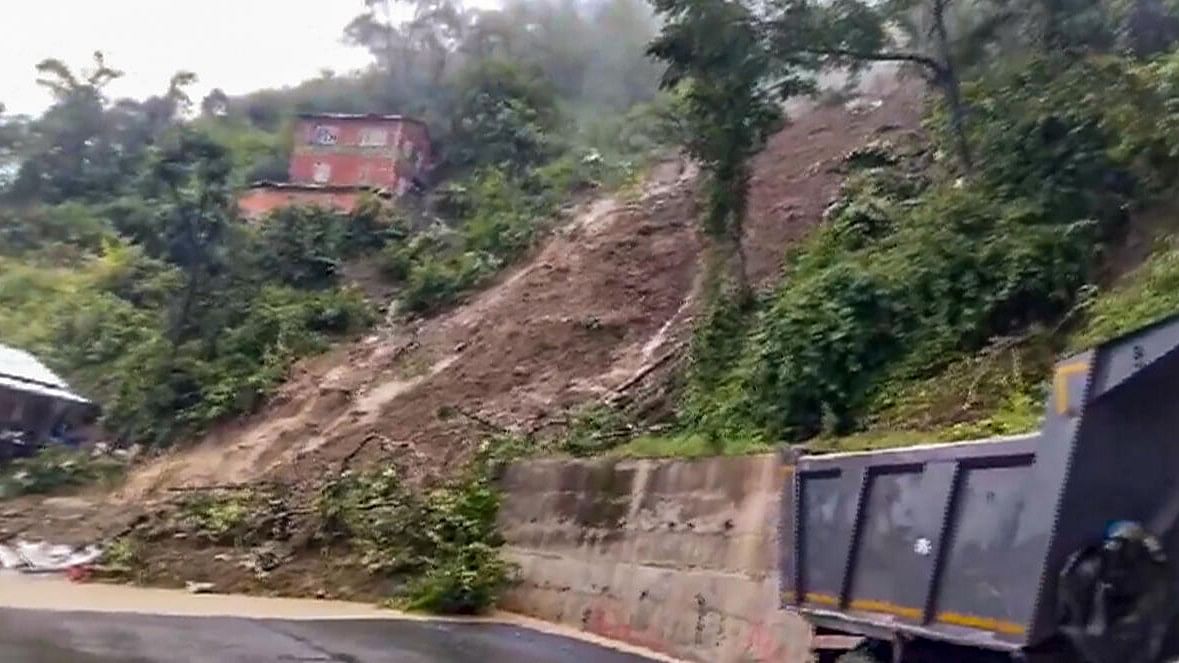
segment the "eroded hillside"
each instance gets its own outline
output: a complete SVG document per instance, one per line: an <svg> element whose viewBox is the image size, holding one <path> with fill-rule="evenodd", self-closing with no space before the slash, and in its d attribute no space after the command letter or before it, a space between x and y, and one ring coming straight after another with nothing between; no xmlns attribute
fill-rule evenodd
<svg viewBox="0 0 1179 663"><path fill-rule="evenodd" d="M609 196L585 205L520 266L507 272L493 285L443 315L385 329L297 365L280 391L253 415L221 425L202 438L143 464L109 498L42 501L16 529L81 540L120 530L131 517L175 496L178 488L270 481L306 487L351 468L392 465L414 481L435 479L457 469L495 431L533 432L561 427L573 407L602 400L639 382L665 380L662 360L683 347L698 307L702 244L696 230L695 168L680 158L657 165L634 194ZM904 88L848 106L825 106L808 111L772 138L755 166L747 242L751 272L760 284L771 284L787 247L817 225L843 179L839 166L848 151L886 134L917 130L921 103L913 88Z"/></svg>
<svg viewBox="0 0 1179 663"><path fill-rule="evenodd" d="M391 462L409 476L428 477L461 464L490 431L534 432L562 421L573 406L601 400L640 375L689 334L699 273L700 240L695 230L694 168L681 159L659 164L632 199L613 195L588 204L526 264L506 274L498 283L446 315L392 328L301 365L275 399L256 415L217 429L191 449L161 458L134 474L120 497L134 500L163 487L243 482L265 477L311 482L350 463ZM775 136L756 163L747 246L752 274L761 283L772 282L786 247L816 225L839 186L838 160L848 151L881 134L914 129L919 112L917 96L900 91L872 103L813 110Z"/></svg>
<svg viewBox="0 0 1179 663"><path fill-rule="evenodd" d="M524 265L505 274L499 282L443 316L389 328L302 365L272 401L253 417L218 428L190 449L160 458L134 474L120 496L133 500L167 486L243 482L266 477L313 481L347 463L392 462L407 476L428 477L460 465L490 429L533 430L575 403L599 398L626 381L666 349L689 315L699 243L693 228L692 167L677 159L657 166L635 201L610 196L587 205Z"/></svg>

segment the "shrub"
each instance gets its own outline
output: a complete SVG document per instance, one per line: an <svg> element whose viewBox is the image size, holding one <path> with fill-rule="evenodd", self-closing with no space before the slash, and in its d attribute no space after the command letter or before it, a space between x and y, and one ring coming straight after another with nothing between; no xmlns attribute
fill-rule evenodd
<svg viewBox="0 0 1179 663"><path fill-rule="evenodd" d="M110 542L104 550L102 559L104 572L115 578L124 578L133 577L141 567L141 556L140 543L133 536L122 536Z"/></svg>
<svg viewBox="0 0 1179 663"><path fill-rule="evenodd" d="M1126 144L1144 145L1153 140L1135 128L1121 129L1124 100L1105 103L1107 89L1127 89L1126 97L1158 94L1129 66L1083 61L1068 69L1045 59L1001 71L967 88L977 112L969 125L980 165L975 176L959 179L928 168L929 177L912 172L912 160L874 151L847 162L852 171L840 199L829 210L826 223L785 261L782 284L755 314L740 315L716 307L698 331L680 416L689 429L720 438L747 436L753 430L768 439L804 439L821 433L845 434L862 426L880 391L936 375L955 360L984 348L994 337L1016 335L1033 326L1057 321L1086 289L1101 256L1099 247L1122 230L1129 209L1163 173L1155 156L1148 169L1126 149ZM1012 416L962 434L1026 427L1038 400L1030 396L998 407ZM944 115L933 116L934 136L943 136ZM1158 156L1166 152L1153 143L1143 148Z"/></svg>
<svg viewBox="0 0 1179 663"><path fill-rule="evenodd" d="M500 500L497 494L480 474L463 479L422 496L403 486L392 469L368 474L348 474L323 486L316 505L321 519L320 536L329 541L345 541L361 554L361 561L370 572L409 578L408 585L395 599L410 607L438 612L472 614L489 608L507 582L511 567L497 555L502 542L494 526Z"/></svg>
<svg viewBox="0 0 1179 663"><path fill-rule="evenodd" d="M625 442L633 434L631 426L627 423L622 413L615 409L604 405L592 405L576 413L562 442L561 449L575 456L588 456L599 455Z"/></svg>
<svg viewBox="0 0 1179 663"><path fill-rule="evenodd" d="M413 265L401 293L401 302L405 309L417 313L426 313L453 303L461 292L469 285L470 274L464 274L455 262L436 259L427 259Z"/></svg>
<svg viewBox="0 0 1179 663"><path fill-rule="evenodd" d="M84 451L67 448L47 447L32 456L14 459L5 466L0 476L0 495L7 498L28 494L48 494L97 482L113 479L124 471L125 463L110 456L96 456Z"/></svg>
<svg viewBox="0 0 1179 663"><path fill-rule="evenodd" d="M424 574L413 581L408 589L406 605L412 609L444 614L479 614L494 605L500 594L507 586L511 569L495 548L482 543L474 543L461 548L453 555L447 557L430 567Z"/></svg>
<svg viewBox="0 0 1179 663"><path fill-rule="evenodd" d="M269 275L295 287L322 287L335 282L340 262L345 252L348 218L321 208L304 206L292 206L278 209L262 220L259 233L258 258L260 268Z"/></svg>
<svg viewBox="0 0 1179 663"><path fill-rule="evenodd" d="M1113 289L1093 299L1088 307L1085 322L1072 338L1070 345L1077 350L1087 348L1112 339L1179 311L1179 249L1173 239L1167 239L1145 263L1129 275Z"/></svg>
<svg viewBox="0 0 1179 663"><path fill-rule="evenodd" d="M416 263L429 259L433 259L449 254L452 248L448 231L436 229L430 229L407 238L391 242L381 251L381 268L384 275L392 281L399 282L406 280Z"/></svg>
<svg viewBox="0 0 1179 663"><path fill-rule="evenodd" d="M35 252L50 257L56 257L55 262L63 263L98 250L103 241L113 237L113 229L109 221L93 208L77 203L65 203L57 205L16 209L0 209L0 255L21 255Z"/></svg>
<svg viewBox="0 0 1179 663"><path fill-rule="evenodd" d="M247 498L239 495L218 495L199 491L187 497L180 507L181 512L191 528L195 529L198 535L216 544L232 544L242 539L250 522L253 506Z"/></svg>

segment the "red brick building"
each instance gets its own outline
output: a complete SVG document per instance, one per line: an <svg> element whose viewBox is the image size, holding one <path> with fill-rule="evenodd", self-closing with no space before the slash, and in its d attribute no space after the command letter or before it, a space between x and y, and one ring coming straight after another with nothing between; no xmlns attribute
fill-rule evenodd
<svg viewBox="0 0 1179 663"><path fill-rule="evenodd" d="M299 116L294 131L294 142L287 183L256 183L239 200L239 206L247 217L254 218L288 204L315 204L346 211L352 208L363 192L372 191L399 197L416 185L433 160L428 128L421 121L397 115L305 114Z"/></svg>

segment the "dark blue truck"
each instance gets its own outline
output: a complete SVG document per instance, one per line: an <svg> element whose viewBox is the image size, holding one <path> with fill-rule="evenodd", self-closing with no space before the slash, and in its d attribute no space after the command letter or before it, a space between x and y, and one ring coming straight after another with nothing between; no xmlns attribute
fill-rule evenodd
<svg viewBox="0 0 1179 663"><path fill-rule="evenodd" d="M781 589L784 607L801 612L822 634L852 635L831 641L859 643L849 651L818 651L819 658L847 663L1018 661L1036 662L1153 663L1178 657L1179 582L1177 578L1179 501L1179 315L1058 362L1053 375L1042 430L1031 435L856 453L792 456L788 460L781 537Z"/></svg>

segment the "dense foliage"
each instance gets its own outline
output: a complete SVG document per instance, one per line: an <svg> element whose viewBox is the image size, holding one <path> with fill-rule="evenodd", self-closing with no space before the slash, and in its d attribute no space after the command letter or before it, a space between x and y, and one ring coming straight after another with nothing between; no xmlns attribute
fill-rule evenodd
<svg viewBox="0 0 1179 663"><path fill-rule="evenodd" d="M74 380L75 385L103 405L105 428L121 440L159 444L198 430L223 417L249 410L281 380L292 359L323 348L330 337L362 327L372 318L369 307L357 293L339 288L335 272L323 268L341 257L323 244L292 248L289 242L267 242L261 233L237 224L220 242L208 243L185 264L193 275L171 260L110 230L99 250L72 258L65 266L48 262L61 246L57 241L19 257L0 257L0 302L0 339L30 349ZM321 212L321 225L340 226L347 222ZM280 262L284 269L271 272L266 267ZM195 259L205 260L218 256L198 268Z"/></svg>
<svg viewBox="0 0 1179 663"><path fill-rule="evenodd" d="M878 143L846 159L849 176L823 227L786 260L782 284L751 314L722 303L698 332L690 383L681 409L685 424L723 438L756 435L771 439L803 439L822 433L846 433L862 427L877 412L911 400L910 387L988 346L994 338L1021 337L1038 327L1056 326L1092 286L1106 245L1124 233L1129 211L1173 180L1178 144L1165 132L1143 129L1171 123L1172 57L1149 63L1106 57L1063 58L1030 54L992 68L963 87L972 112L968 136L978 155L975 175L963 179L925 148ZM995 406L1015 413L1016 426L1033 425L1039 394L1021 375L1009 394L1021 400ZM954 139L944 107L932 116L934 150Z"/></svg>
<svg viewBox="0 0 1179 663"><path fill-rule="evenodd" d="M502 541L494 527L500 497L480 475L422 494L403 486L392 469L368 474L347 474L326 484L318 498L318 511L322 521L320 537L326 543L342 539L359 552L361 563L374 573L408 580L396 599L407 607L445 613L474 614L488 609L508 582L510 568L497 554Z"/></svg>
<svg viewBox="0 0 1179 663"><path fill-rule="evenodd" d="M145 102L139 122L113 123L131 108L126 102L111 106L102 94L102 86L118 74L98 55L96 69L80 78L58 62L48 61L40 66L58 101L28 128L33 137L19 149L20 165L0 212L0 341L34 351L103 406L103 423L110 434L126 442L163 443L255 406L281 379L294 358L322 349L330 337L362 328L371 318L369 307L358 294L341 288L335 266L343 257L384 245L388 221L372 205L360 209L351 220L312 210L288 210L277 215L273 225L247 226L237 217L233 196L236 169L229 150L203 132L185 126L177 114L187 76L178 75L165 99Z"/></svg>
<svg viewBox="0 0 1179 663"><path fill-rule="evenodd" d="M79 72L52 58L37 66L38 81L51 92L55 103L40 117L0 116L0 341L34 350L102 406L105 428L125 442L164 443L256 406L280 381L292 361L370 323L371 307L341 281L344 262L380 250L386 277L397 285L399 310L420 315L450 304L529 248L548 220L580 190L622 180L646 151L677 140L674 97L656 95L657 66L642 55L655 26L651 12L640 0L614 0L604 3L512 2L499 9L471 10L452 0L415 2L408 18L390 2L373 0L344 31L347 39L373 52L373 66L361 73L325 75L292 88L231 97L217 90L195 105L186 92L196 77L180 71L161 94L142 101L107 98L106 88L123 74L97 52L91 66ZM254 225L243 224L233 203L238 188L254 180L285 180L293 116L306 111L406 113L427 119L438 153L433 180L451 180L423 203L409 200L395 217L372 200L347 218L310 209L285 209Z"/></svg>

